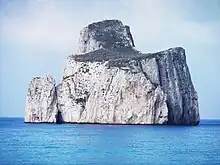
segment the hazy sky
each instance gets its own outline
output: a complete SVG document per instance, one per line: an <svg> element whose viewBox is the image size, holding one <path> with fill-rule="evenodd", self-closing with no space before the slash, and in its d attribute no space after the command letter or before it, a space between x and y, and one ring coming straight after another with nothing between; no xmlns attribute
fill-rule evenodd
<svg viewBox="0 0 220 165"><path fill-rule="evenodd" d="M186 49L187 61L195 87L198 92L201 118L220 118L220 55L219 51L220 45L220 0L142 0L74 0L0 0L0 116L23 116L25 108L26 96L28 85L33 76L42 76L46 73L53 75L59 83L65 64L66 57L70 54L76 52L79 32L83 27L92 22L107 19L119 19L125 24L130 25L135 42L136 48L144 52L155 52L172 47L181 46Z"/></svg>

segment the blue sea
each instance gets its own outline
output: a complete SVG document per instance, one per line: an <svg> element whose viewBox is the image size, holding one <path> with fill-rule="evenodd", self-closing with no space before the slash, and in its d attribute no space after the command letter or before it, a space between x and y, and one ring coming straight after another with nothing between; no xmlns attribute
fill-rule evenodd
<svg viewBox="0 0 220 165"><path fill-rule="evenodd" d="M60 125L54 124L25 124L22 118L0 118L0 165L88 165L149 165L197 165L214 165L220 164L220 120L202 120L200 126L160 126L138 125L114 125L64 124Z"/></svg>

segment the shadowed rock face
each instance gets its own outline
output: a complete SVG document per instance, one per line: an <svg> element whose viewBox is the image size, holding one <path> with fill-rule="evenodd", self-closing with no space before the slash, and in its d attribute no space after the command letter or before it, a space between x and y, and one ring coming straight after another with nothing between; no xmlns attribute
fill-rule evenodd
<svg viewBox="0 0 220 165"><path fill-rule="evenodd" d="M33 87L34 78L28 89L32 91L37 87L42 88L43 86L51 91L50 96L42 94L47 92L41 90L41 94L35 93L28 95L25 122L32 122L55 121L58 123L62 122L85 123L129 124L166 124L197 125L199 122L198 97L192 83L188 67L186 63L185 50L179 47L156 53L151 53L145 54L134 49L134 42L128 26L124 26L121 21L115 20L106 20L101 22L97 22L89 25L82 30L80 36L79 51L79 55L72 55L68 57L67 64L64 70L61 83L54 88L54 84L49 84L44 81L37 82ZM48 108L50 113L43 113L43 120L39 120L28 116L40 116L41 112L48 112ZM45 105L44 101L52 105L56 104L52 109ZM39 96L46 96L38 100L43 101L34 101ZM51 99L51 94L56 96L55 99ZM49 116L54 116L52 120ZM40 108L34 108L32 107L42 107ZM29 106L30 104L35 106Z"/></svg>
<svg viewBox="0 0 220 165"><path fill-rule="evenodd" d="M197 125L200 119L199 118L198 101L198 97L193 85L188 67L186 61L185 50L182 48L173 48L163 52L156 56L157 65L159 73L159 77L160 85L165 93L167 94L168 120L169 124L188 124Z"/></svg>
<svg viewBox="0 0 220 165"><path fill-rule="evenodd" d="M58 124L62 124L64 122L63 119L62 114L58 109L56 116L56 123Z"/></svg>

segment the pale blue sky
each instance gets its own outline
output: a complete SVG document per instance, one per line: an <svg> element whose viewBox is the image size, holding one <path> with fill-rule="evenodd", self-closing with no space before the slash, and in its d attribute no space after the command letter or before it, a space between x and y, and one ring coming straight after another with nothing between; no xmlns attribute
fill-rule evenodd
<svg viewBox="0 0 220 165"><path fill-rule="evenodd" d="M177 46L183 46L186 50L188 64L194 84L199 96L199 101L201 118L220 118L220 56L219 52L220 42L220 0L143 0L76 0L8 0L0 0L0 116L23 116L25 107L25 99L29 82L34 76L42 76L46 73L51 73L59 83L65 63L66 57L71 53L75 53L77 49L77 44L80 30L89 23L105 19L117 19L122 20L124 24L130 25L137 49L144 52L154 52Z"/></svg>

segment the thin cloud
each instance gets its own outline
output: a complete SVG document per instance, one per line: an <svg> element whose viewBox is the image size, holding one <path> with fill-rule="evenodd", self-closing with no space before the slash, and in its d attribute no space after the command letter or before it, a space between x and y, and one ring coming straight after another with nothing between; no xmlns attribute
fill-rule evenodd
<svg viewBox="0 0 220 165"><path fill-rule="evenodd" d="M144 47L144 43L162 45L156 47L162 49L173 46L183 46L191 44L198 45L211 44L215 44L219 42L216 35L217 31L216 29L220 28L219 23L205 24L189 21L191 20L185 18L185 14L183 9L178 8L180 2L169 3L162 1L141 0L137 1L126 1L122 0L119 4L125 13L118 13L118 18L122 20L125 23L131 25L131 27L137 47L143 51L147 51L147 47ZM33 49L37 49L66 50L73 52L76 52L79 33L80 29L85 26L84 22L89 22L84 20L88 13L83 14L85 11L66 10L60 6L60 1L39 0L37 1L28 1L26 13L21 17L11 16L13 17L5 18L2 22L2 29L3 39L12 42L16 45L23 45L27 47L33 47ZM104 9L98 10L91 10L97 13L92 13L90 14L98 17L92 19L96 20L102 20L103 16L102 15ZM127 13L131 13L129 18L126 17ZM80 14L83 17L79 17Z"/></svg>
<svg viewBox="0 0 220 165"><path fill-rule="evenodd" d="M130 6L127 1L123 1L132 13L132 19L129 21L132 26L132 30L134 31L135 38L139 45L143 45L140 48L142 49L144 42L146 46L145 52L147 49L147 44L160 45L161 49L173 46L185 46L189 45L200 46L208 44L219 44L218 35L218 29L220 29L220 22L209 23L203 22L196 22L191 20L191 18L187 17L189 14L185 12L184 7L180 8L179 6L183 6L180 1L172 1L174 3L170 3L171 1L153 1L149 0L145 1L144 0L140 1L130 1L133 2Z"/></svg>

